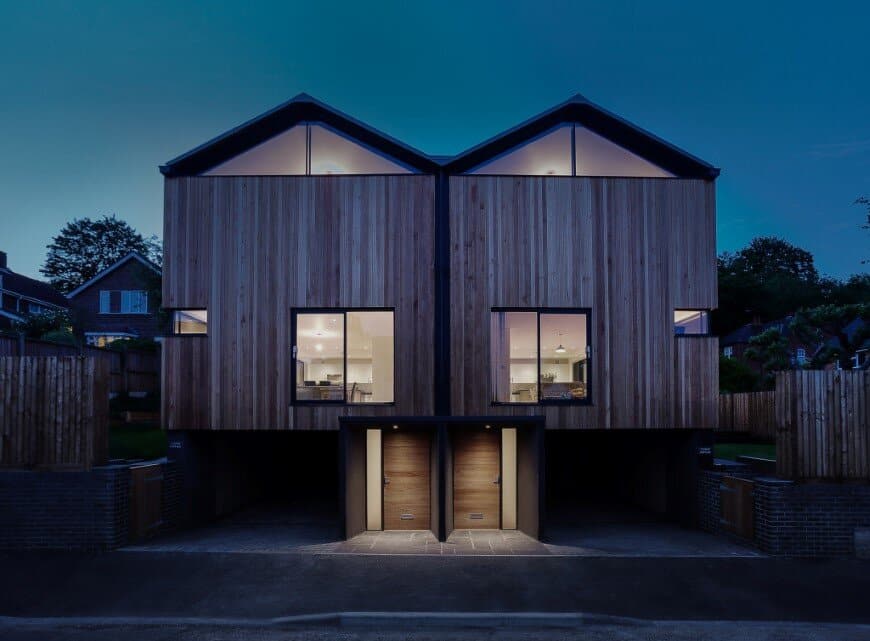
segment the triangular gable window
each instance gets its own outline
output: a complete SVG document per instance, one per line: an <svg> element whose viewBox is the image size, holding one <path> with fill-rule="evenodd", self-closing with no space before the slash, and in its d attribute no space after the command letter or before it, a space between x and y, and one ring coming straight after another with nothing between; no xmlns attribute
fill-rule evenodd
<svg viewBox="0 0 870 641"><path fill-rule="evenodd" d="M579 125L565 124L557 127L532 140L518 146L468 172L472 174L491 175L541 176L545 175L568 176L625 177L674 177L670 173L618 145Z"/></svg>
<svg viewBox="0 0 870 641"><path fill-rule="evenodd" d="M306 175L307 125L298 125L287 130L203 173L206 176L296 175Z"/></svg>
<svg viewBox="0 0 870 641"><path fill-rule="evenodd" d="M585 128L578 125L575 129L575 176L624 177L674 177L672 174L620 146Z"/></svg>
<svg viewBox="0 0 870 641"><path fill-rule="evenodd" d="M384 155L364 146L358 142L320 124L305 123L293 127L203 173L206 176L297 175L362 174L409 174L414 172Z"/></svg>
<svg viewBox="0 0 870 641"><path fill-rule="evenodd" d="M571 143L571 135L572 125L563 125L521 145L490 161L468 172L472 174L497 175L551 175L572 176Z"/></svg>

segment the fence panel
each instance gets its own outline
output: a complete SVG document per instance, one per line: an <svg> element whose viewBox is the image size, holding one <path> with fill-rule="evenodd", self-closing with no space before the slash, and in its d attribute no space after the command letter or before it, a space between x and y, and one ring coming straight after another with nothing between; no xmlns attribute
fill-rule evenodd
<svg viewBox="0 0 870 641"><path fill-rule="evenodd" d="M870 480L870 372L854 371L790 371L778 373L776 377L776 407L777 475L787 478L805 479Z"/></svg>
<svg viewBox="0 0 870 641"><path fill-rule="evenodd" d="M775 391L746 393L719 394L719 418L718 429L724 431L743 432L759 438L774 440L776 435L775 404Z"/></svg>
<svg viewBox="0 0 870 641"><path fill-rule="evenodd" d="M104 360L86 357L40 356L12 357L0 357L0 465L10 466L85 467L105 463L108 457L108 367Z"/></svg>
<svg viewBox="0 0 870 641"><path fill-rule="evenodd" d="M160 352L129 350L123 352L88 346L80 349L76 346L54 343L32 339L27 339L22 342L16 337L4 336L0 335L0 356L77 356L82 355L107 361L110 372L110 391L115 394L126 393L158 393L160 389Z"/></svg>

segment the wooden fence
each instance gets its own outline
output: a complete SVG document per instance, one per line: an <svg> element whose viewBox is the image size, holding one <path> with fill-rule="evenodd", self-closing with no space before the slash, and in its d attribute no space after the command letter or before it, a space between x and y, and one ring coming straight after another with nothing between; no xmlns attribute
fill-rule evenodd
<svg viewBox="0 0 870 641"><path fill-rule="evenodd" d="M776 374L776 413L777 473L780 477L795 479L870 480L870 371L787 371Z"/></svg>
<svg viewBox="0 0 870 641"><path fill-rule="evenodd" d="M36 356L16 357L0 356L0 465L20 467L82 467L88 470L91 466L105 463L108 459L109 383L108 362L104 359L89 357Z"/></svg>
<svg viewBox="0 0 870 641"><path fill-rule="evenodd" d="M7 356L77 356L81 355L105 360L108 364L110 375L110 384L109 391L114 394L125 393L158 393L160 389L160 351L128 350L123 352L94 347L79 348L74 346L29 339L22 341L15 337L0 335L0 357Z"/></svg>
<svg viewBox="0 0 870 641"><path fill-rule="evenodd" d="M775 391L762 392L727 394L719 394L719 413L718 430L723 431L746 433L754 437L773 441L776 436Z"/></svg>

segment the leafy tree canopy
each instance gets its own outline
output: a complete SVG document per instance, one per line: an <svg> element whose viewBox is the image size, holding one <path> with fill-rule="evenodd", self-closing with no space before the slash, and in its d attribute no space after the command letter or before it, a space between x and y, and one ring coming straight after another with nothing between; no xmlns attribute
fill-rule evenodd
<svg viewBox="0 0 870 641"><path fill-rule="evenodd" d="M837 282L820 278L814 263L812 254L781 239L773 237L760 237L755 239L745 248L735 253L725 252L718 258L719 308L714 315L714 330L722 336L749 322L755 315L766 321L783 317L802 307L812 307L824 302L824 291L832 289Z"/></svg>
<svg viewBox="0 0 870 641"><path fill-rule="evenodd" d="M22 333L28 338L40 339L49 334L64 333L70 333L71 321L69 313L65 310L53 310L35 314L29 314L25 316L23 320L15 324L15 330Z"/></svg>
<svg viewBox="0 0 870 641"><path fill-rule="evenodd" d="M751 392L756 390L758 383L758 377L747 364L737 359L720 356L719 381L720 392L727 393L732 393Z"/></svg>
<svg viewBox="0 0 870 641"><path fill-rule="evenodd" d="M762 387L766 389L774 389L774 372L785 370L790 368L789 342L779 329L774 328L765 331L749 339L749 346L744 353L747 359L757 362L760 366Z"/></svg>
<svg viewBox="0 0 870 641"><path fill-rule="evenodd" d="M156 237L145 238L127 223L112 215L95 220L88 218L76 219L66 225L47 247L48 251L45 263L40 270L58 290L67 293L73 290L132 251L137 251L160 266L162 261L161 248Z"/></svg>

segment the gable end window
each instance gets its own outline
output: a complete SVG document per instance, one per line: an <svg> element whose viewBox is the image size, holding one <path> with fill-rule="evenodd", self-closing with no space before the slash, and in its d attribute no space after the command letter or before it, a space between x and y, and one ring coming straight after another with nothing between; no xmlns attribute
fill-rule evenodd
<svg viewBox="0 0 870 641"><path fill-rule="evenodd" d="M591 361L592 349L590 341L591 315L589 309L563 309L559 308L527 309L494 308L491 313L491 363L492 403L497 404L591 404Z"/></svg>
<svg viewBox="0 0 870 641"><path fill-rule="evenodd" d="M148 314L148 295L147 291L141 290L101 290L99 293L99 314Z"/></svg>
<svg viewBox="0 0 870 641"><path fill-rule="evenodd" d="M331 403L336 404L389 404L394 402L395 338L394 309L341 309L294 309L292 316L293 348L293 404Z"/></svg>

